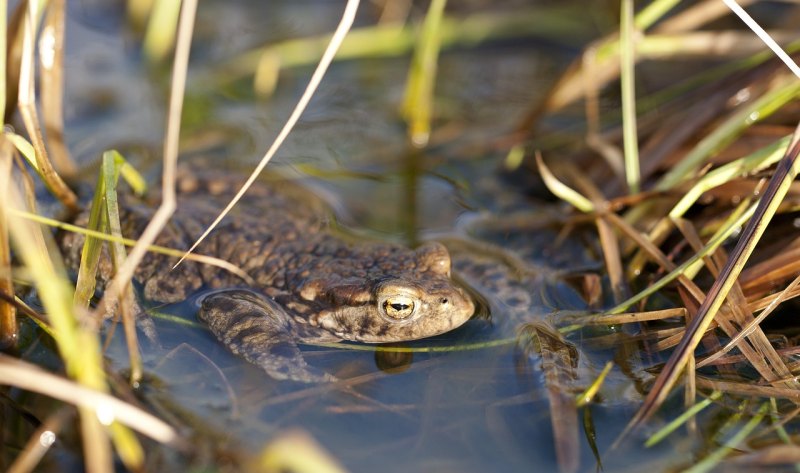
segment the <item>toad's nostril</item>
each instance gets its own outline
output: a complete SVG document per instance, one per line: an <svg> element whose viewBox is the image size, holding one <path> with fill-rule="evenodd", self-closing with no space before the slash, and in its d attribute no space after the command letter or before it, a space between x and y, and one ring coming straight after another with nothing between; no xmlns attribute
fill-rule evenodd
<svg viewBox="0 0 800 473"><path fill-rule="evenodd" d="M449 302L447 298L443 298L442 300L441 298L441 303L443 304L447 304Z"/></svg>

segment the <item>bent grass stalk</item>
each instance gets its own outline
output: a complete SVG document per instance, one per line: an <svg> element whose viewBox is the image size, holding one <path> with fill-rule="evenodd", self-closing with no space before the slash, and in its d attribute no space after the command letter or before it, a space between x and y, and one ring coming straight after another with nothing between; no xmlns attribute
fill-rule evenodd
<svg viewBox="0 0 800 473"><path fill-rule="evenodd" d="M37 1L29 1L26 10L23 31L22 55L20 69L18 95L18 108L27 132L31 139L35 153L37 165L36 167L43 181L54 195L71 211L76 212L78 208L77 197L64 182L53 167L46 148L37 111L34 88L35 81L34 66L34 48L37 20L41 17Z"/></svg>
<svg viewBox="0 0 800 473"><path fill-rule="evenodd" d="M77 170L64 139L63 99L64 89L64 71L63 62L64 52L65 18L66 0L50 0L44 20L44 25L39 40L39 57L41 80L40 85L42 105L41 109L51 157L55 167L62 176L69 177L74 177Z"/></svg>
<svg viewBox="0 0 800 473"><path fill-rule="evenodd" d="M119 237L102 232L59 221L30 212L13 209L8 209L9 214L17 216L55 228L77 233L96 238L104 241L121 243L127 246L132 247L137 244L137 240L130 239ZM254 285L255 283L253 279L239 267L219 258L203 255L193 254L186 257L189 260L218 267L238 276L247 284ZM167 255L177 259L184 255L185 251L154 245L150 245L146 249L151 252Z"/></svg>

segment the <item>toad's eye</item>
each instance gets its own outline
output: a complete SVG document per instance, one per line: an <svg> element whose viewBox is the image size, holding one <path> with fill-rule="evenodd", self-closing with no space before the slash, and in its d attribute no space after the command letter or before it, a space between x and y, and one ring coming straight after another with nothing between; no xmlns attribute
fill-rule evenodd
<svg viewBox="0 0 800 473"><path fill-rule="evenodd" d="M393 319L400 320L407 319L415 313L416 305L414 300L410 297L401 295L387 297L381 301L380 306L383 314Z"/></svg>

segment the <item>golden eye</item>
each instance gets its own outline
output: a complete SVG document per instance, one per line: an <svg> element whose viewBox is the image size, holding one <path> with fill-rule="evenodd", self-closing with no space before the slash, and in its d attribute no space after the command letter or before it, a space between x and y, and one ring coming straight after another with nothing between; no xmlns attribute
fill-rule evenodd
<svg viewBox="0 0 800 473"><path fill-rule="evenodd" d="M415 303L413 299L406 296L399 295L397 296L391 296L384 299L381 304L381 309L385 315L393 319L403 320L409 317L415 313Z"/></svg>

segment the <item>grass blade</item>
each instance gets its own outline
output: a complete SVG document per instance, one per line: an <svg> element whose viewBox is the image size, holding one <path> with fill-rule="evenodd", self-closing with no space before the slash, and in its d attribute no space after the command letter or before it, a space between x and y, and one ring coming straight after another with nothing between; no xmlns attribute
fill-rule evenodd
<svg viewBox="0 0 800 473"><path fill-rule="evenodd" d="M716 152L732 142L741 132L754 123L769 116L788 103L800 96L800 83L795 77L787 77L780 85L751 104L733 115L716 129L705 137L678 163L661 178L655 187L658 191L668 190L687 179L692 178L697 169L704 164L705 160Z"/></svg>
<svg viewBox="0 0 800 473"><path fill-rule="evenodd" d="M0 354L0 384L17 386L21 389L37 392L62 401L101 412L104 419L114 419L151 438L156 441L168 444L176 444L179 440L178 434L172 427L145 411L100 391L82 386L64 378L47 372L35 365ZM111 469L106 471L115 471Z"/></svg>
<svg viewBox="0 0 800 473"><path fill-rule="evenodd" d="M11 255L8 234L8 220L5 205L0 204L0 293L13 300L14 294L14 286L11 271ZM15 346L18 337L16 317L16 310L13 304L7 301L0 301L0 349L6 349ZM0 138L0 201L8 203L12 169L12 153L10 145L5 139Z"/></svg>
<svg viewBox="0 0 800 473"><path fill-rule="evenodd" d="M117 151L109 151L103 154L102 172L101 177L104 182L104 200L105 218L109 232L114 236L122 238L119 210L117 202L117 184L120 166L126 161ZM127 344L131 370L130 377L131 385L138 386L142 376L142 367L135 325L133 309L134 294L131 285L127 284L123 290L123 294L119 306ZM110 242L109 246L113 265L115 269L122 266L126 257L125 246L119 242ZM131 458L136 464L141 463L141 458L137 459L133 452L135 447L128 449ZM114 430L119 438L128 438L123 430ZM128 440L127 444L133 443Z"/></svg>
<svg viewBox="0 0 800 473"><path fill-rule="evenodd" d="M541 155L537 152L536 157L537 167L542 178L549 191L561 199L570 204L582 212L587 213L593 212L595 208L594 204L588 199L556 178L544 163Z"/></svg>
<svg viewBox="0 0 800 473"><path fill-rule="evenodd" d="M22 56L19 83L18 101L20 113L26 129L34 147L38 170L44 182L51 191L70 211L77 212L78 208L77 197L64 182L53 167L46 149L37 111L34 90L34 47L36 32L36 21L39 17L38 2L29 0L24 25Z"/></svg>
<svg viewBox="0 0 800 473"><path fill-rule="evenodd" d="M152 4L149 13L150 17L147 26L143 43L143 50L146 58L153 62L159 62L165 60L175 42L176 34L176 29L181 8L181 1L171 0L155 0Z"/></svg>
<svg viewBox="0 0 800 473"><path fill-rule="evenodd" d="M408 133L412 144L418 147L426 146L430 137L430 127L434 99L433 94L435 83L438 57L441 41L441 25L447 0L432 0L423 23L422 29L412 61L407 78L404 101L401 108L401 113L408 125Z"/></svg>
<svg viewBox="0 0 800 473"><path fill-rule="evenodd" d="M39 226L25 220L16 218L9 227L16 252L30 273L53 328L54 337L68 374L82 384L92 389L102 391L106 389L99 344L96 335L85 326L79 324L72 311L72 290L59 259L52 259L48 251L46 236ZM94 472L110 471L112 463L108 438L98 420L97 413L93 407L79 407L85 461L87 471ZM23 200L16 190L12 187L8 201L12 208L20 208ZM21 387L17 379L14 384Z"/></svg>
<svg viewBox="0 0 800 473"><path fill-rule="evenodd" d="M44 26L39 41L39 51L41 82L40 86L42 106L41 108L51 157L58 172L65 177L73 177L76 172L76 167L70 155L64 139L63 98L64 88L63 67L65 24L65 0L50 0L44 22Z"/></svg>
<svg viewBox="0 0 800 473"><path fill-rule="evenodd" d="M707 407L714 401L718 399L722 396L722 391L716 390L707 398L693 405L682 414L652 435L645 443L645 447L651 447L655 445L665 438L684 424L691 418L695 416L700 412Z"/></svg>
<svg viewBox="0 0 800 473"><path fill-rule="evenodd" d="M634 50L635 44L633 18L633 0L622 0L621 5L621 29L620 52L623 136L624 152L625 174L628 187L630 193L638 193L640 188L640 179L635 90L635 58Z"/></svg>
<svg viewBox="0 0 800 473"><path fill-rule="evenodd" d="M758 425L767 413L769 404L764 402L757 412L727 443L711 453L701 461L693 466L684 471L687 473L701 473L712 470L726 456L739 446Z"/></svg>

